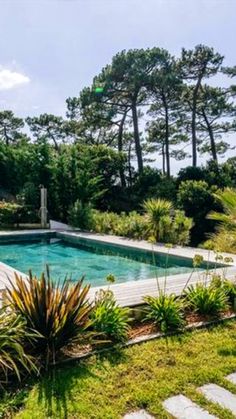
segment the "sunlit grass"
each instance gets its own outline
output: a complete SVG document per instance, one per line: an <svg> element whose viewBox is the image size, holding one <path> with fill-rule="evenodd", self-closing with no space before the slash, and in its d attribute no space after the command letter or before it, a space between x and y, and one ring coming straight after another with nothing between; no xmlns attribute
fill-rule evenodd
<svg viewBox="0 0 236 419"><path fill-rule="evenodd" d="M172 395L183 393L207 408L209 412L223 419L232 419L233 415L208 402L196 392L197 387L209 382L222 384L236 394L236 387L224 380L224 376L236 370L236 322L231 321L227 325L215 327L209 330L198 331L170 339L161 339L134 346L117 353L108 353L102 358L92 358L80 363L67 365L58 369L48 377L33 385L30 390L22 395L22 399L25 403L21 411L12 417L24 419L64 418L95 419L119 419L126 413L135 409L144 408L157 418L165 418L169 417L162 407L162 401ZM5 409L7 405L7 398L5 397Z"/></svg>

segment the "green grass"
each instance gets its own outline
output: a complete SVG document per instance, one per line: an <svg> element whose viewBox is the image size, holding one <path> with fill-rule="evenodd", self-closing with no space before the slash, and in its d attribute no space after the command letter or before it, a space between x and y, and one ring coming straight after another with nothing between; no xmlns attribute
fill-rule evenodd
<svg viewBox="0 0 236 419"><path fill-rule="evenodd" d="M210 412L223 419L232 419L230 412L208 402L196 392L197 387L209 382L218 383L236 394L236 387L224 380L225 375L236 371L236 322L231 321L227 325L215 327L209 330L197 331L173 338L155 340L128 348L118 353L108 353L102 357L92 358L77 364L72 364L59 368L52 373L50 377L46 377L33 385L29 390L25 390L16 397L18 404L23 403L21 411L12 416L18 419L72 418L87 419L119 419L126 413L135 409L144 408L157 418L165 418L169 417L162 407L162 401L172 395L183 393L196 401ZM6 395L0 404L1 410L14 408L14 396Z"/></svg>

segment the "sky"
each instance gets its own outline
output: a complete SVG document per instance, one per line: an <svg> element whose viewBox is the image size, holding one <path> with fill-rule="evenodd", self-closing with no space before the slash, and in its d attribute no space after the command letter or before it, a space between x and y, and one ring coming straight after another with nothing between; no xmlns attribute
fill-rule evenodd
<svg viewBox="0 0 236 419"><path fill-rule="evenodd" d="M23 117L37 115L45 112L64 116L66 111L65 100L71 96L77 96L82 88L90 84L94 76L111 60L112 56L123 49L152 47L156 46L165 48L175 55L179 54L182 47L191 48L201 43L211 46L225 56L225 65L236 65L235 41L236 37L236 0L0 0L0 109L11 109L19 116Z"/></svg>

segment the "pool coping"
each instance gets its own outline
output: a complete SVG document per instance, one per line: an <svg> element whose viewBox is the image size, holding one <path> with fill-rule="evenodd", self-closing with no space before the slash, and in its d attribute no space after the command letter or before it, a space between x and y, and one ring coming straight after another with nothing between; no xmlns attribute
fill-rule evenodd
<svg viewBox="0 0 236 419"><path fill-rule="evenodd" d="M36 230L25 230L12 232L0 232L0 239L6 240L10 238L14 239L31 238L54 235L59 238L69 239L76 242L92 243L137 250L156 253L166 255L176 256L180 258L191 259L197 254L202 256L206 262L215 263L215 253L204 249L187 247L175 246L168 248L164 245L160 244L152 244L145 241L140 241L116 236L97 234L88 232L74 231ZM158 295L158 285L162 290L166 281L166 294L175 293L177 296L181 294L188 280L188 284L195 284L200 281L204 281L209 282L209 275L207 276L205 271L194 272L189 281L190 273L173 275L166 277L159 277L157 285L157 278L146 279L96 287L91 287L89 294L89 299L94 300L96 292L103 288L112 290L117 301L122 306L126 306L135 307L143 304L143 298L148 295L153 296ZM0 292L10 285L9 279L14 282L15 272L27 279L27 275L18 271L10 266L0 262ZM236 255L225 253L220 253L224 257L231 257L233 261L227 268L227 278L232 279L236 278ZM217 274L221 274L224 268L220 267L213 270Z"/></svg>

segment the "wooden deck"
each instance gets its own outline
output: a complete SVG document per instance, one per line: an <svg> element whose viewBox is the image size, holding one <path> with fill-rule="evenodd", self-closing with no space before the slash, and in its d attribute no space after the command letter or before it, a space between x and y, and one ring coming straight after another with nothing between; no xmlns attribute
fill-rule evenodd
<svg viewBox="0 0 236 419"><path fill-rule="evenodd" d="M166 278L155 278L133 281L110 285L109 288L113 291L118 303L123 306L137 306L143 304L143 297L148 295L155 296L158 294L158 283L161 290L166 283L166 294L175 293L177 296L181 294L189 278L190 273L169 276ZM83 241L88 241L98 243L142 250L160 253L168 253L172 255L184 258L193 258L195 254L200 254L204 257L205 261L214 262L215 258L214 252L209 252L203 249L183 248L178 246L168 249L164 246L160 245L155 245L142 241L129 240L118 237L76 232L61 232L57 234L58 238L79 239ZM14 281L14 277L16 270L9 266L0 262L0 291L5 289L9 284L9 279ZM208 281L205 271L193 273L188 284L195 284L200 281ZM224 254L224 256L230 256L233 260L232 266L227 267L227 278L236 279L236 256L232 255ZM106 285L101 287L94 287L90 289L89 296L92 301L96 293L100 288L107 289ZM222 274L222 268L220 267L215 270L216 273ZM18 271L16 272L26 278L28 276ZM32 236L35 233L31 232Z"/></svg>

